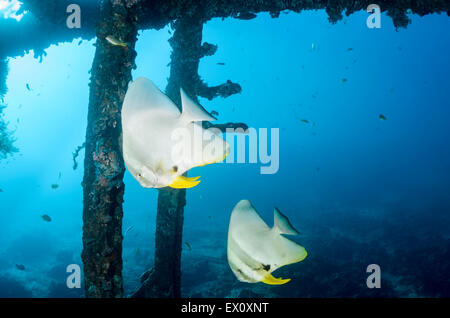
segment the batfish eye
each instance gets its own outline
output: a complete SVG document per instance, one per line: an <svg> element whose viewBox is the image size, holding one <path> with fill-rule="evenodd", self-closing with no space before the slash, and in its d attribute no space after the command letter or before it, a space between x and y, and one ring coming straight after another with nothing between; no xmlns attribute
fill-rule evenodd
<svg viewBox="0 0 450 318"><path fill-rule="evenodd" d="M139 172L138 177L142 177L141 172L140 174Z"/></svg>
<svg viewBox="0 0 450 318"><path fill-rule="evenodd" d="M174 165L176 166L173 166L172 170L174 171L172 172L177 172L178 170L178 166Z"/></svg>

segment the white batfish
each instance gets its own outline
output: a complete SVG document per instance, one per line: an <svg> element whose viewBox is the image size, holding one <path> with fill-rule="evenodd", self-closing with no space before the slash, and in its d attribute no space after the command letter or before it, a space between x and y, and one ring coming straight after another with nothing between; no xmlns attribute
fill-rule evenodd
<svg viewBox="0 0 450 318"><path fill-rule="evenodd" d="M282 266L302 261L307 256L307 252L303 247L280 234L298 235L298 231L294 229L287 218L276 208L274 210L274 226L271 228L264 222L255 209L248 200L241 200L234 208L231 215L228 234L228 243L227 252L228 262L234 274L240 281L251 283L262 282L272 285L279 285L287 283L291 279L274 278L271 273Z"/></svg>
<svg viewBox="0 0 450 318"><path fill-rule="evenodd" d="M200 182L199 177L190 178L182 175L188 170L194 167L223 161L229 152L229 145L223 139L219 130L202 128L201 121L212 121L216 119L186 95L184 91L180 89L182 108L181 113L172 100L158 89L153 82L146 78L141 77L130 83L124 99L122 111L123 155L126 166L135 179L145 188L159 188L169 186L173 188L190 188L195 186Z"/></svg>

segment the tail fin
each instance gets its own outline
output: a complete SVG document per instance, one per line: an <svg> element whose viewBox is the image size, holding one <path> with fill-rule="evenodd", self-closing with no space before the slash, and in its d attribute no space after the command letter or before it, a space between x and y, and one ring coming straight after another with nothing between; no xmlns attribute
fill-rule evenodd
<svg viewBox="0 0 450 318"><path fill-rule="evenodd" d="M299 233L291 224L286 216L284 215L275 207L274 210L274 228L275 228L282 234L294 235L298 235Z"/></svg>

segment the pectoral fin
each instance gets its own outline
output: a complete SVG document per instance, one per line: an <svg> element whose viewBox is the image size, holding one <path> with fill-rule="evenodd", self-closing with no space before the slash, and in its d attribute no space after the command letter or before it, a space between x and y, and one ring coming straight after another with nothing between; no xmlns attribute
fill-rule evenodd
<svg viewBox="0 0 450 318"><path fill-rule="evenodd" d="M200 183L200 180L197 180L201 177L200 176L196 177L187 177L180 175L181 176L177 176L174 180L169 186L173 188L179 189L186 188L190 188L194 187Z"/></svg>
<svg viewBox="0 0 450 318"><path fill-rule="evenodd" d="M270 273L261 281L263 282L270 285L281 285L286 283L290 281L290 279L275 278Z"/></svg>

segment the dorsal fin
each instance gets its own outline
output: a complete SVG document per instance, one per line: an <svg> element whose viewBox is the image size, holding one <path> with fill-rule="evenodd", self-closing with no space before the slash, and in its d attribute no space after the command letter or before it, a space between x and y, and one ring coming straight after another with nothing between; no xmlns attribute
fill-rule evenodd
<svg viewBox="0 0 450 318"><path fill-rule="evenodd" d="M274 210L274 228L278 230L281 234L296 235L300 234L299 233L291 224L287 217L284 215L275 207Z"/></svg>
<svg viewBox="0 0 450 318"><path fill-rule="evenodd" d="M179 116L180 112L176 106L169 97L159 90L157 86L150 80L144 77L139 77L134 81L129 83L126 95L125 96L122 109L122 116L126 117L135 114L140 114L144 111L151 110L161 110L166 112L175 116Z"/></svg>
<svg viewBox="0 0 450 318"><path fill-rule="evenodd" d="M182 107L182 113L180 119L187 122L200 121L213 121L217 119L212 116L201 106L196 103L186 94L182 88L180 88L180 92Z"/></svg>

